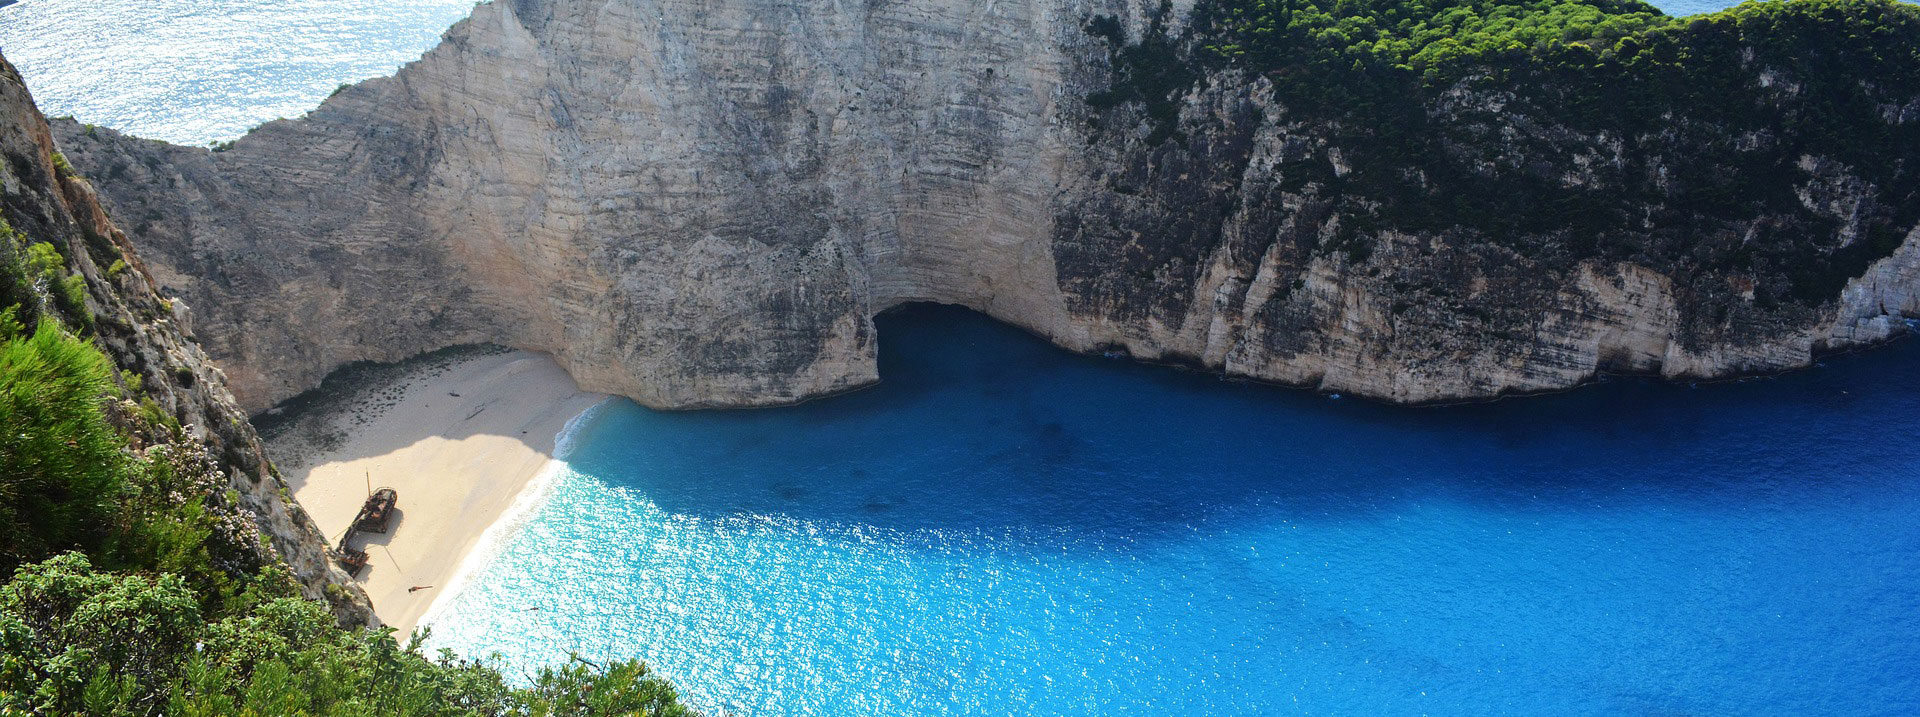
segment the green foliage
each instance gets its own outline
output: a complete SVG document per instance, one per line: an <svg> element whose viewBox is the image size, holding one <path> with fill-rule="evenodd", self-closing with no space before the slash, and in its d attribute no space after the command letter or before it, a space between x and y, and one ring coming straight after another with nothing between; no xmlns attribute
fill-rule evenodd
<svg viewBox="0 0 1920 717"><path fill-rule="evenodd" d="M1160 65L1229 66L1272 77L1290 108L1362 118L1426 96L1466 78L1482 78L1523 91L1527 80L1558 79L1570 85L1564 116L1587 125L1638 123L1675 109L1723 114L1743 111L1725 92L1752 95L1753 74L1742 67L1769 67L1803 77L1817 77L1817 71L1866 79L1887 95L1911 95L1920 78L1908 72L1920 59L1920 11L1892 0L1811 0L1751 2L1721 13L1674 19L1636 0L1203 0L1195 7L1184 39L1166 36L1163 5L1140 42L1129 46L1114 18L1096 17L1087 29L1114 44L1117 86L1088 99L1096 106L1113 97L1138 98L1187 89L1164 78L1197 77L1192 72ZM1795 125L1819 130L1817 119L1845 121L1827 134L1853 137L1863 118L1844 81L1833 83L1835 96L1820 98L1819 117L1806 117Z"/></svg>
<svg viewBox="0 0 1920 717"><path fill-rule="evenodd" d="M67 315L75 317L82 326L91 326L92 316L86 305L87 287L84 277L78 274L72 274L59 279L56 300Z"/></svg>
<svg viewBox="0 0 1920 717"><path fill-rule="evenodd" d="M38 277L50 282L58 281L62 275L65 259L51 243L32 243L26 247L26 265L30 276Z"/></svg>
<svg viewBox="0 0 1920 717"><path fill-rule="evenodd" d="M137 403L114 400L113 365L98 347L68 332L57 318L32 313L44 292L61 307L84 300L82 277L64 275L65 260L51 243L28 244L0 221L0 292L22 298L0 309L0 557L0 573L15 576L0 588L0 713L237 715L688 714L671 687L637 663L618 663L605 670L572 667L542 672L532 689L512 689L494 669L444 653L432 659L420 653L421 634L402 647L389 631L343 630L324 604L303 599L241 513L222 469L171 413L144 392L140 375L128 372L126 386Z"/></svg>
<svg viewBox="0 0 1920 717"><path fill-rule="evenodd" d="M209 619L187 582L167 573L156 577L98 572L83 554L69 553L22 569L0 591L0 708L43 713L215 715L648 715L664 717L691 715L672 687L633 661L592 669L579 660L563 668L543 670L526 690L511 688L496 671L444 652L433 659L421 654L422 633L401 646L388 631L341 631L323 604L286 595L286 576L265 570L248 593L255 599L239 602L225 614Z"/></svg>
<svg viewBox="0 0 1920 717"><path fill-rule="evenodd" d="M52 155L52 163L58 174L64 177L71 177L75 176L75 171L70 164L64 154L55 151Z"/></svg>
<svg viewBox="0 0 1920 717"><path fill-rule="evenodd" d="M130 471L127 490L117 510L122 520L109 544L99 554L98 561L109 567L161 571L184 578L209 613L219 613L255 599L245 593L250 582L265 566L259 565L257 547L250 531L230 523L238 497L229 495L219 472L204 463L204 457L168 442L154 447ZM151 425L162 425L147 415L160 411L151 399L143 399L140 416ZM165 415L168 435L182 437L177 420Z"/></svg>
<svg viewBox="0 0 1920 717"><path fill-rule="evenodd" d="M1180 37L1168 36L1156 19L1136 45L1124 45L1117 23L1097 18L1087 30L1111 41L1116 85L1087 99L1098 110L1119 99L1145 105L1152 145L1176 136L1177 108L1202 82L1166 82L1163 78L1196 77L1226 69L1271 82L1286 117L1344 152L1348 170L1340 173L1310 156L1282 169L1292 192L1313 183L1324 196L1365 198L1343 205L1342 235L1320 248L1359 256L1367 234L1383 227L1419 232L1469 232L1535 258L1553 252L1622 259L1651 254L1662 264L1735 268L1759 281L1759 302L1830 302L1845 282L1891 251L1920 215L1920 121L1891 119L1920 97L1920 7L1886 0L1809 0L1750 2L1718 13L1674 19L1637 0L1200 0ZM1795 165L1803 156L1832 160L1877 190L1857 241L1841 248L1812 238L1837 235L1840 221L1807 208L1791 192L1809 173ZM1563 185L1558 173L1576 162L1564 140L1572 135L1607 142L1620 159L1593 185Z"/></svg>
<svg viewBox="0 0 1920 717"><path fill-rule="evenodd" d="M168 412L150 397L143 396L138 399L137 412L147 425L165 428L176 434L182 429L177 418Z"/></svg>
<svg viewBox="0 0 1920 717"><path fill-rule="evenodd" d="M22 272L27 280L39 283L51 295L60 311L83 327L91 325L91 314L86 306L87 287L84 278L77 274L69 275L65 273L65 259L52 243L38 242L26 245Z"/></svg>
<svg viewBox="0 0 1920 717"><path fill-rule="evenodd" d="M648 667L637 661L615 662L602 669L576 656L564 667L542 669L531 688L520 695L525 711L533 715L572 715L583 714L606 715L652 715L660 717L679 717L693 715L691 711L679 702L677 693L669 683L651 675Z"/></svg>
<svg viewBox="0 0 1920 717"><path fill-rule="evenodd" d="M18 337L25 335L26 328L23 322L19 320L21 307L16 304L0 308L0 342L9 341Z"/></svg>
<svg viewBox="0 0 1920 717"><path fill-rule="evenodd" d="M447 656L431 660L420 653L418 636L403 647L394 641L390 632L346 632L334 627L331 615L318 603L296 598L280 598L207 626L202 650L189 655L181 672L186 678L172 686L169 712L182 715L275 714L385 715L496 714L512 711L514 694L493 670Z"/></svg>
<svg viewBox="0 0 1920 717"><path fill-rule="evenodd" d="M28 274L25 259L25 241L4 219L0 216L0 306L14 308L13 320L29 329L36 323L41 300L40 295L34 291L32 278ZM23 332L14 330L15 335Z"/></svg>
<svg viewBox="0 0 1920 717"><path fill-rule="evenodd" d="M1139 42L1126 45L1124 33L1116 19L1107 16L1095 17L1087 25L1086 32L1105 38L1113 49L1113 64L1120 77L1110 89L1090 95L1086 100L1091 106L1102 109L1127 102L1140 102L1145 106L1151 127L1148 144L1156 145L1175 135L1180 95L1199 78L1196 72L1180 58L1178 46L1168 31L1168 21L1172 11L1171 0L1163 0L1150 17L1148 28Z"/></svg>
<svg viewBox="0 0 1920 717"><path fill-rule="evenodd" d="M1338 107L1348 113L1363 113L1371 103L1392 100L1368 90L1413 91L1413 98L1467 78L1482 78L1519 91L1548 91L1569 102L1552 118L1584 126L1641 127L1674 110L1734 120L1755 112L1756 76L1763 67L1794 78L1833 79L1808 108L1819 116L1800 118L1793 128L1858 139L1878 136L1879 111L1861 112L1847 77L1871 82L1887 95L1911 97L1920 87L1920 78L1908 73L1920 59L1920 11L1889 0L1800 0L1793 2L1751 2L1723 12L1673 19L1636 0L1469 0L1462 2L1411 0L1213 0L1196 9L1195 24L1212 59L1282 79L1292 100L1360 103ZM1834 129L1815 120L1838 121Z"/></svg>
<svg viewBox="0 0 1920 717"><path fill-rule="evenodd" d="M129 401L119 399L113 364L101 349L67 328L91 326L85 275L68 272L67 243L33 242L0 217L0 576L14 576L0 588L0 714L360 715L687 714L671 687L634 662L589 671L572 667L542 672L533 689L512 689L494 669L444 653L432 659L420 653L422 634L401 646L390 631L342 630L324 603L300 599L293 579L265 545L208 445L188 434L172 411L147 392L140 373L122 366ZM81 249L111 277L127 271L127 262L110 238L83 229ZM145 367L183 387L196 385L191 370ZM72 174L63 156L54 155L56 169Z"/></svg>
<svg viewBox="0 0 1920 717"><path fill-rule="evenodd" d="M177 576L113 576L96 573L83 554L70 553L23 568L0 591L0 699L10 700L1 706L41 713L143 714L154 712L162 696L140 685L172 682L181 648L190 645L201 621L194 595Z"/></svg>
<svg viewBox="0 0 1920 717"><path fill-rule="evenodd" d="M119 248L113 243L111 239L89 228L82 227L82 237L88 253L96 265L110 265L114 263L123 261L123 255Z"/></svg>
<svg viewBox="0 0 1920 717"><path fill-rule="evenodd" d="M126 489L125 474L128 461L119 438L100 410L110 383L110 367L104 356L90 345L66 334L53 322L43 322L30 338L13 339L0 346L0 426L6 426L0 437L0 570L10 570L22 561L65 548L101 546L112 507Z"/></svg>

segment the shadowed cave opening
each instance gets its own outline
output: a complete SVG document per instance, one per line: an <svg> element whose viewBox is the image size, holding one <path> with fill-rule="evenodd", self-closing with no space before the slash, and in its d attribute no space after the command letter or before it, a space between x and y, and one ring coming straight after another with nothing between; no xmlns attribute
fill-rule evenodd
<svg viewBox="0 0 1920 717"><path fill-rule="evenodd" d="M1830 427L1920 395L1886 384L1920 385L1910 367L1920 362L1920 347L1908 341L1884 351L1836 358L1825 368L1766 379L1697 385L1638 378L1614 378L1579 390L1512 401L1427 407L1394 406L1071 352L968 308L911 302L878 315L880 382L873 387L790 406L751 410L656 411L628 405L629 430L649 447L628 459L655 463L641 487L669 513L717 518L747 512L907 530L1089 523L1057 503L1016 498L968 516L944 510L1017 474L1089 510L1125 518L1109 521L1115 531L1154 535L1231 506L1278 501L1297 518L1362 513L1410 489L1441 492L1498 504L1632 502L1704 489L1733 502L1766 496L1781 475L1818 474L1825 455L1871 456L1870 448L1808 443ZM1796 458L1746 449L1761 434L1782 445L1809 444ZM1594 461L1595 456L1630 456L1636 470L1621 470L1622 460ZM1875 431L1858 431L1836 440L1866 442Z"/></svg>
<svg viewBox="0 0 1920 717"><path fill-rule="evenodd" d="M1705 489L1729 501L1764 498L1784 475L1816 475L1835 454L1863 464L1902 459L1872 449L1877 430L1830 431L1920 397L1920 344L1905 341L1879 351L1834 357L1812 370L1768 378L1684 385L1650 378L1609 378L1570 392L1503 401L1420 407L1397 406L1068 351L1026 331L962 306L910 301L877 315L879 384L780 408L656 411L621 401L621 413L646 428L632 440L656 448L632 459L654 463L646 489L669 513L713 517L749 512L907 530L1088 522L1049 501L1013 500L965 515L939 509L1018 474L1060 493L1084 497L1073 505L1118 516L1112 530L1155 535L1234 506L1278 501L1299 519L1368 512L1407 490L1437 491L1503 505L1653 500ZM320 386L253 418L268 439L303 416L393 400L395 380L501 347L468 346L443 349L396 364L358 363L333 372ZM1808 449L1788 455L1748 450L1757 436Z"/></svg>

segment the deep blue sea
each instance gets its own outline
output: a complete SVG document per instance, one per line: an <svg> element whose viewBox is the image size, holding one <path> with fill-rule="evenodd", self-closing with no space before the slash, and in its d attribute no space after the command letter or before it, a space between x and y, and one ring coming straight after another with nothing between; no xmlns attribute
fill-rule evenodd
<svg viewBox="0 0 1920 717"><path fill-rule="evenodd" d="M1562 395L1451 408L1399 409L1067 354L959 309L920 307L882 318L882 386L798 407L748 412L655 413L618 400L579 422L547 494L436 620L434 644L496 659L517 675L567 656L645 658L714 715L1507 714L1920 715L1920 343L1910 342L1777 379L1690 387L1624 379ZM46 112L190 144L229 139L264 120L306 112L338 84L390 72L431 45L471 0L29 0L0 10L0 50L20 66ZM1668 12L1687 15L1729 3L1663 0Z"/></svg>
<svg viewBox="0 0 1920 717"><path fill-rule="evenodd" d="M1456 714L1920 714L1920 343L1830 360L1822 368L1775 379L1693 386L1621 379L1562 395L1444 408L1397 408L1064 353L1018 331L951 307L916 307L881 319L881 386L788 409L662 413L614 401L579 426L551 497L434 624L434 644L498 658L515 672L568 658L643 657L716 715Z"/></svg>

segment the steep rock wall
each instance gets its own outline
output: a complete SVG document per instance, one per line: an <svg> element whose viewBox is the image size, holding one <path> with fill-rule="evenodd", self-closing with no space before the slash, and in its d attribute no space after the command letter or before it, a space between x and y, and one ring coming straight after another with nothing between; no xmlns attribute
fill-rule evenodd
<svg viewBox="0 0 1920 717"><path fill-rule="evenodd" d="M180 466L212 473L212 479L239 497L235 506L216 496L221 509L236 510L235 542L251 545L261 561L284 561L309 598L327 601L345 624L378 624L365 593L327 560L325 536L291 499L266 457L260 439L228 391L224 375L194 339L180 308L157 294L147 266L100 204L92 184L57 167L53 135L14 67L0 57L0 159L0 204L11 227L32 240L57 243L69 261L67 269L84 278L95 341L112 359L123 382L138 382L139 390L179 423L183 434L170 438Z"/></svg>
<svg viewBox="0 0 1920 717"><path fill-rule="evenodd" d="M1040 0L785 3L768 0L503 0L480 6L419 61L391 77L347 88L303 119L271 122L220 151L169 146L66 123L56 128L73 163L103 181L107 204L151 259L156 280L195 308L201 335L246 409L257 411L316 384L330 370L352 360L393 360L451 344L488 341L553 353L583 386L660 407L767 405L853 388L876 380L872 315L906 300L965 304L1080 351L1113 350L1250 377L1407 402L1478 398L1570 387L1606 369L1705 377L1805 366L1816 352L1889 337L1915 312L1916 228L1901 227L1906 243L1828 300L1807 306L1752 303L1736 269L1688 264L1674 252L1588 252L1458 232L1371 227L1365 253L1329 251L1370 198L1333 190L1347 152L1325 128L1293 118L1262 79L1217 72L1183 102L1179 141L1157 142L1136 107L1099 114L1084 99L1111 81L1107 47L1085 29L1089 17L1113 14L1138 37L1155 2ZM1486 171L1601 184L1637 165L1618 158L1618 139L1536 124L1466 89L1429 109L1469 130ZM1777 179L1821 211L1870 213L1888 194L1820 157ZM1677 131L1644 162L1681 161L1704 141ZM1556 153L1532 158L1504 149L1513 136L1547 137ZM1845 222L1808 231L1811 244L1845 244ZM1797 226L1783 216L1754 216L1754 224Z"/></svg>

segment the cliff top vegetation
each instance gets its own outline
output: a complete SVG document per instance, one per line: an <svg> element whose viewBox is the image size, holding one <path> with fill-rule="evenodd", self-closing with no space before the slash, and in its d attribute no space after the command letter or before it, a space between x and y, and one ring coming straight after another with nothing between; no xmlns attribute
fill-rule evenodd
<svg viewBox="0 0 1920 717"><path fill-rule="evenodd" d="M671 686L634 660L594 666L583 661L539 671L522 688L484 664L447 653L424 655L418 635L403 645L386 631L342 628L324 603L301 598L295 581L242 510L214 454L147 395L139 374L114 363L95 341L94 325L119 319L89 311L90 287L111 296L110 279L127 268L108 243L98 265L113 255L108 277L93 287L73 255L92 239L31 237L0 219L0 427L0 574L11 578L0 584L0 714L181 715L690 714Z"/></svg>
<svg viewBox="0 0 1920 717"><path fill-rule="evenodd" d="M1327 246L1363 263L1375 234L1384 230L1471 235L1559 265L1581 260L1629 260L1679 272L1738 273L1753 280L1761 308L1831 302L1845 282L1897 248L1920 214L1920 6L1885 0L1797 0L1752 2L1714 13L1675 19L1638 0L1201 0L1182 24L1164 3L1133 39L1115 17L1091 17L1085 29L1109 45L1113 84L1087 98L1098 124L1123 132L1136 125L1110 116L1116 107L1139 106L1146 145L1179 147L1190 139L1183 110L1212 83L1270 84L1279 122L1322 137L1345 154L1340 172L1323 160L1286 168L1291 187L1345 204L1341 237ZM1820 207L1827 194L1859 206L1850 216Z"/></svg>

